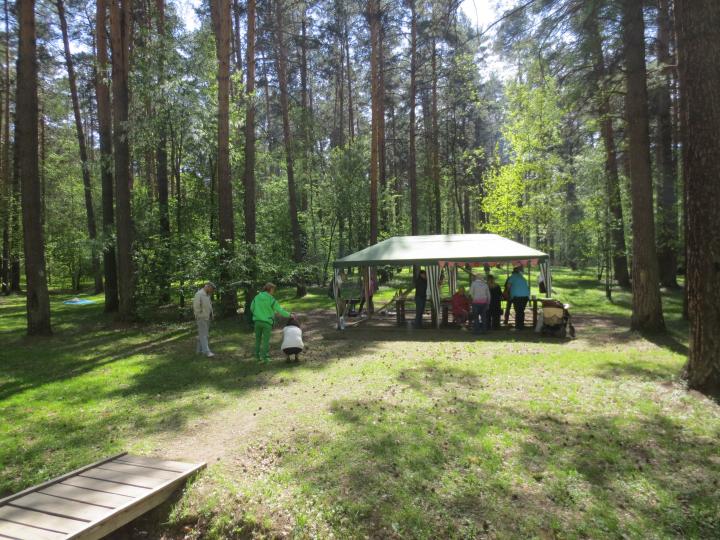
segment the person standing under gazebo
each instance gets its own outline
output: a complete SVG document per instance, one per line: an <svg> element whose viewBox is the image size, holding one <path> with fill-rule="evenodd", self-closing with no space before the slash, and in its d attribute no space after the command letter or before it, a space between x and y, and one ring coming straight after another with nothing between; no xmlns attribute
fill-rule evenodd
<svg viewBox="0 0 720 540"><path fill-rule="evenodd" d="M500 320L503 312L502 305L502 290L495 280L494 275L488 275L487 282L490 293L490 302L488 312L489 329L496 330L500 328Z"/></svg>
<svg viewBox="0 0 720 540"><path fill-rule="evenodd" d="M524 329L524 325L525 309L529 300L530 291L528 283L523 274L523 267L520 265L513 269L511 276L507 279L507 286L509 289L509 297L515 313L515 327L518 331Z"/></svg>
<svg viewBox="0 0 720 540"><path fill-rule="evenodd" d="M480 276L475 276L470 288L470 293L472 300L472 309L473 329L474 333L478 334L488 329L488 322L487 317L488 309L491 297L489 287Z"/></svg>

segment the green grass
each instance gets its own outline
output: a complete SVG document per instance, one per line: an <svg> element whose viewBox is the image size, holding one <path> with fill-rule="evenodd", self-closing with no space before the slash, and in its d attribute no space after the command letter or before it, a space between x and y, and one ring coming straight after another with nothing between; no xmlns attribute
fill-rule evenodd
<svg viewBox="0 0 720 540"><path fill-rule="evenodd" d="M209 468L167 508L136 526L170 538L245 538L249 537L342 538L583 538L720 537L720 408L713 402L685 389L679 379L686 348L686 326L679 320L680 294L668 293L664 299L671 335L645 337L627 331L629 293L614 290L612 305L589 273L558 271L555 280L556 295L572 304L580 338L574 341L543 340L532 333L503 332L479 341L459 330L411 332L399 329L362 327L337 333L329 319L308 328L309 350L301 366L289 366L276 357L267 368L251 362L251 334L238 321L221 321L210 332L217 360L195 356L190 322L119 325L102 313L102 297L92 306L63 306L68 295L53 295L54 338L24 338L24 304L18 297L0 299L0 497L113 453L125 450L209 462ZM284 307L304 313L333 306L322 287L297 302L288 289L277 294ZM391 287L378 292L375 305L392 296ZM394 277L393 287L408 283L408 273Z"/></svg>

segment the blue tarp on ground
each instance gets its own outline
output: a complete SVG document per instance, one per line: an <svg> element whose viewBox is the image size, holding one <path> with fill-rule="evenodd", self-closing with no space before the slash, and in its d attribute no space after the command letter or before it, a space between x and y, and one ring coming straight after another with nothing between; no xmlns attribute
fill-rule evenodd
<svg viewBox="0 0 720 540"><path fill-rule="evenodd" d="M79 305L94 304L95 302L91 300L87 299L73 298L74 299L67 300L63 302L63 304L72 305Z"/></svg>

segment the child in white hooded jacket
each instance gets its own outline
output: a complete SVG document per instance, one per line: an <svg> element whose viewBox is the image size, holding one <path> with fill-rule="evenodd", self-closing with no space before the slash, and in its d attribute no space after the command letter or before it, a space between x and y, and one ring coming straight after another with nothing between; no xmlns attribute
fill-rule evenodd
<svg viewBox="0 0 720 540"><path fill-rule="evenodd" d="M283 329L283 338L281 346L282 351L286 354L288 363L291 361L289 356L294 355L294 361L296 362L300 361L298 355L304 350L304 344L302 338L302 330L298 321L295 317L291 317L288 321Z"/></svg>

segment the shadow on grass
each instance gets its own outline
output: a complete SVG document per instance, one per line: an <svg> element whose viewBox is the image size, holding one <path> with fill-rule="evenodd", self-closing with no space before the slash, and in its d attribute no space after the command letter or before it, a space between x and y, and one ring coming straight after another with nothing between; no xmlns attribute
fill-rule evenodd
<svg viewBox="0 0 720 540"><path fill-rule="evenodd" d="M659 347L667 349L677 354L687 356L689 352L688 345L680 339L669 330L668 332L663 334L651 333L642 333L643 337ZM687 325L685 325L686 331L687 333Z"/></svg>
<svg viewBox="0 0 720 540"><path fill-rule="evenodd" d="M667 364L655 364L644 362L641 364L616 361L612 361L598 365L594 371L594 375L608 380L629 379L637 379L645 381L670 381L677 378L678 373L675 367Z"/></svg>
<svg viewBox="0 0 720 540"><path fill-rule="evenodd" d="M19 356L0 363L0 376L11 381L0 385L0 400L6 400L18 393L83 375L108 364L123 360L134 355L152 351L159 347L167 345L187 335L187 330L181 329L147 339L139 344L118 347L117 343L120 337L113 333L100 337L96 336L83 339L74 339L69 343L52 342L53 348L46 348L44 341L32 340L37 353L24 356ZM107 348L107 353L95 356L87 356L87 345L92 345L93 352Z"/></svg>
<svg viewBox="0 0 720 540"><path fill-rule="evenodd" d="M427 326L420 329L413 328L410 324L403 326L395 326L390 324L369 322L341 331L325 332L325 339L329 341L350 341L359 343L368 342L409 341L432 342L511 342L564 344L573 341L569 338L556 338L539 334L529 327L521 331L504 327L499 330L490 331L475 335L472 331L462 329L458 327L434 328Z"/></svg>
<svg viewBox="0 0 720 540"><path fill-rule="evenodd" d="M322 370L331 362L358 351L349 351L340 343L325 345L313 361L294 366L275 361L266 366L239 358L237 351L251 352L251 334L239 330L234 321L223 321L213 327L212 342L224 351L213 359L194 355L195 337L189 324L164 328L150 327L148 334L139 327L99 328L89 332L85 326L48 339L17 338L3 352L4 359L0 364L0 432L6 433L0 445L0 497L123 449L133 440L142 440L159 433L181 431L195 418L208 414L228 396L238 396L253 388L279 387L292 378L283 376L299 369ZM374 347L371 342L361 348Z"/></svg>
<svg viewBox="0 0 720 540"><path fill-rule="evenodd" d="M331 408L341 432L334 438L304 433L288 443L279 464L293 476L305 493L323 493L326 515L339 536L382 538L447 538L564 536L617 537L621 535L659 537L717 537L720 527L718 480L720 471L715 441L695 434L662 414L626 418L610 415L560 415L552 411L537 411L525 403L513 405L494 402L482 391L482 381L476 376L457 369L426 367L404 371L382 400L337 400Z"/></svg>

